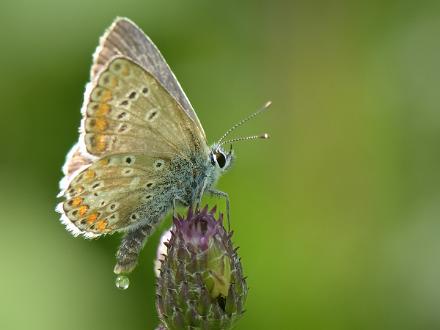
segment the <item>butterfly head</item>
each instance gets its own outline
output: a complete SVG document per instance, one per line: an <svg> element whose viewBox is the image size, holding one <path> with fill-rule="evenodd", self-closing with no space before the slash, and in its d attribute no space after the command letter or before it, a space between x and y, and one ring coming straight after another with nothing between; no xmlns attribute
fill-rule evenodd
<svg viewBox="0 0 440 330"><path fill-rule="evenodd" d="M220 146L217 144L211 148L210 154L210 158L211 164L221 171L222 172L228 170L232 163L234 159L234 154L232 148L232 144L229 151L227 152Z"/></svg>

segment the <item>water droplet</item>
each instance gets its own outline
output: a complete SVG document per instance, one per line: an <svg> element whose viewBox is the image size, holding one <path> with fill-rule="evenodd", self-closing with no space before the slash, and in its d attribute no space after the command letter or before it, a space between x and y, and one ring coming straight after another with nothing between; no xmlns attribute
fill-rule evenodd
<svg viewBox="0 0 440 330"><path fill-rule="evenodd" d="M115 284L118 289L125 290L129 287L130 282L128 277L123 275L119 275L116 277Z"/></svg>

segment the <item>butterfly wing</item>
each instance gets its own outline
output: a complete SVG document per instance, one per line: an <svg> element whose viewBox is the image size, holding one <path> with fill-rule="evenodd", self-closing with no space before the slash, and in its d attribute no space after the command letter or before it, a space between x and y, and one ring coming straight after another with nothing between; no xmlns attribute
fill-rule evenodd
<svg viewBox="0 0 440 330"><path fill-rule="evenodd" d="M122 57L117 57L110 61L107 68L100 73L95 82L89 85L86 92L83 110L82 135L87 153L99 157L111 153L139 152L144 153L153 152L188 154L192 149L206 147L206 142L198 127L182 108L180 104L174 99L153 75L129 59Z"/></svg>
<svg viewBox="0 0 440 330"><path fill-rule="evenodd" d="M60 194L65 200L56 207L62 215L62 220L74 235L82 234L87 237L94 237L99 235L129 228L139 222L141 213L138 209L158 211L148 205L156 205L158 200L172 202L169 190L165 189L169 183L161 181L164 177L162 170L166 169L173 157L185 158L193 153L208 152L208 147L196 124L154 76L129 59L122 57L116 57L99 73L94 82L87 87L83 109L80 142L72 150L64 168L67 177L62 181Z"/></svg>
<svg viewBox="0 0 440 330"><path fill-rule="evenodd" d="M63 190L75 175L82 170L87 167L93 162L93 158L85 153L81 151L81 144L77 142L72 148L67 155L65 164L62 169L64 176L60 183L61 190ZM61 196L61 192L59 196Z"/></svg>
<svg viewBox="0 0 440 330"><path fill-rule="evenodd" d="M57 208L62 215L62 221L75 236L82 234L86 237L91 238L136 226L145 218L145 212L149 211L147 218L157 219L165 210L155 207L158 199L171 201L172 197L163 173L170 165L170 158L160 155L131 154L117 154L103 157L80 172L73 178L63 195L65 199Z"/></svg>
<svg viewBox="0 0 440 330"><path fill-rule="evenodd" d="M117 18L106 32L100 39L100 44L94 54L94 63L91 70L91 74L92 80L105 66L111 58L120 55L124 56L141 65L144 69L152 74L180 104L184 110L194 121L197 125L204 138L205 134L198 118L189 101L176 78L158 49L145 33L134 23L126 18Z"/></svg>

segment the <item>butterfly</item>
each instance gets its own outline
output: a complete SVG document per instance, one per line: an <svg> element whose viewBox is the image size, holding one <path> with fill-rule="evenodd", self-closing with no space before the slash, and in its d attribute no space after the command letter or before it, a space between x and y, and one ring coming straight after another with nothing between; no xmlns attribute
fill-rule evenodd
<svg viewBox="0 0 440 330"><path fill-rule="evenodd" d="M90 81L85 91L79 140L68 153L63 169L64 178L60 182L60 202L56 209L61 215L61 221L74 236L81 235L89 239L117 232L125 232L116 256L117 262L114 270L116 274L132 272L137 263L138 256L145 242L160 222L177 204L189 206L199 203L206 192L225 198L227 211L229 215L229 199L227 194L214 189L214 185L222 174L229 169L234 158L233 150L225 151L222 146L227 143L257 138L268 138L267 134L241 138L225 141L226 136L243 123L266 109L269 104L238 123L225 133L221 139L210 147L207 143L205 132L192 106L160 52L143 31L127 18L117 18L104 34L94 55Z"/></svg>

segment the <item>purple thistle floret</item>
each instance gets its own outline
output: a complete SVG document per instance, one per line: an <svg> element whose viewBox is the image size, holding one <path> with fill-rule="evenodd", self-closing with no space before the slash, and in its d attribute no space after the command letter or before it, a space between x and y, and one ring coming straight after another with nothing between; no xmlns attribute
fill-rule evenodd
<svg viewBox="0 0 440 330"><path fill-rule="evenodd" d="M192 209L189 209L186 219L180 216L173 218L176 233L178 233L182 235L183 240L204 251L208 249L209 241L211 239L220 239L216 234L223 230L223 217L222 213L217 221L214 217L216 209L215 207L208 213L206 206L202 211L194 213Z"/></svg>
<svg viewBox="0 0 440 330"><path fill-rule="evenodd" d="M215 207L210 212L206 206L203 210L189 210L186 217L177 217L173 219L173 226L170 240L164 243L166 250L162 256L157 285L157 299L156 304L162 326L168 329L230 329L236 321L244 313L244 304L247 294L247 286L242 270L240 259L232 245L231 239L232 233L227 233L223 227L222 214L217 221L215 217Z"/></svg>

